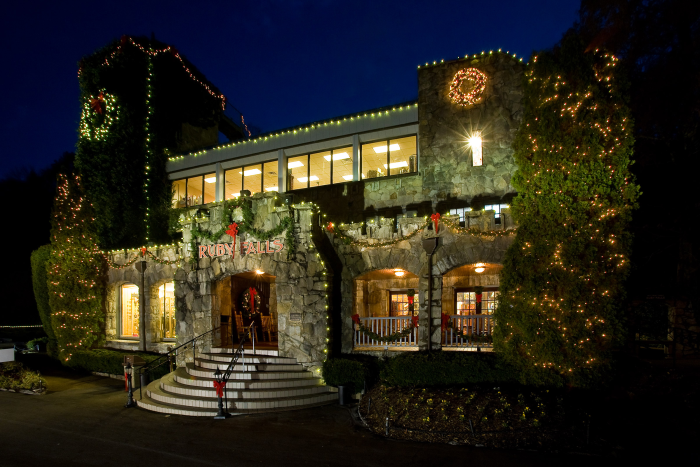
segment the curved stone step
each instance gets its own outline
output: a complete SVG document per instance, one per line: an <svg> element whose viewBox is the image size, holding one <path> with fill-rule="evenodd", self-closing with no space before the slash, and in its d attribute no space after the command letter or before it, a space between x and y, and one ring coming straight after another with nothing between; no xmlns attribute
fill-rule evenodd
<svg viewBox="0 0 700 467"><path fill-rule="evenodd" d="M227 386L233 389L247 389L280 388L295 387L311 385L321 385L323 380L319 377L311 377L305 378L295 378L267 380L243 379L243 380L232 378L229 379ZM188 373L187 369L180 367L173 372L175 381L184 385L198 387L212 387L212 383L215 379L212 372L209 377L198 376L194 376Z"/></svg>
<svg viewBox="0 0 700 467"><path fill-rule="evenodd" d="M298 364L296 358L290 357L282 357L248 353L246 352L244 355L246 363L251 362L257 364ZM229 363L232 357L231 353L226 354L222 353L205 352L197 355L200 359L202 355L206 356L205 360Z"/></svg>
<svg viewBox="0 0 700 467"><path fill-rule="evenodd" d="M310 372L305 370L299 365L301 369L296 371L245 371L247 372L235 371L232 374L232 379L239 380L274 380L285 379L312 378L313 376ZM191 375L196 377L213 378L215 368L202 368L189 363L187 365L187 372Z"/></svg>
<svg viewBox="0 0 700 467"><path fill-rule="evenodd" d="M257 348L256 347L255 352L256 355L271 356L279 356L279 350L268 350ZM231 354L234 351L230 348L225 348L215 347L210 350L211 353L227 353ZM246 354L252 349L246 348Z"/></svg>
<svg viewBox="0 0 700 467"><path fill-rule="evenodd" d="M245 364L243 364L243 360L238 360L236 364L233 367L232 371L237 372L244 372L293 371L306 371L303 367L297 363L289 363L285 364L279 363L252 363L247 357L245 360ZM228 362L217 361L205 359L199 357L195 359L197 367L216 370L217 368L223 371L229 366L230 358Z"/></svg>
<svg viewBox="0 0 700 467"><path fill-rule="evenodd" d="M324 393L329 392L327 387L321 384L280 388L236 388L231 386L231 380L226 385L225 392L228 398L233 400L242 399L264 399L299 396ZM164 376L160 381L160 386L165 392L190 396L216 398L216 391L211 380L207 386L193 386L179 383L173 374Z"/></svg>
<svg viewBox="0 0 700 467"><path fill-rule="evenodd" d="M262 411L274 411L286 408L300 408L312 405L335 402L338 396L334 393L326 392L324 393L267 399L250 399L228 398L228 411L232 413L244 413L251 410ZM186 409L196 408L209 409L216 412L218 405L218 397L200 397L169 393L156 384L150 383L145 392L149 398L159 403Z"/></svg>

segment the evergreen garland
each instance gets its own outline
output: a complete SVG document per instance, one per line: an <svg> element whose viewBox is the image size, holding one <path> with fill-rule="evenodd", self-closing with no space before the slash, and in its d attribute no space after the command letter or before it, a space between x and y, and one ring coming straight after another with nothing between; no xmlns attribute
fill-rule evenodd
<svg viewBox="0 0 700 467"><path fill-rule="evenodd" d="M499 304L495 312L494 347L511 362L520 366L523 381L544 383L565 380L568 384L582 386L598 382L609 364L609 352L618 333L617 305L623 294L623 282L628 270L630 237L625 231L640 192L629 170L633 143L630 113L626 101L626 89L619 62L615 57L600 51L586 53L578 36L567 35L556 49L532 57L525 75L523 121L516 138L514 155L518 170L512 182L519 194L513 201L511 212L519 227L515 241L506 253L501 280Z"/></svg>
<svg viewBox="0 0 700 467"><path fill-rule="evenodd" d="M59 175L57 194L54 205L51 233L51 251L46 265L49 302L51 310L51 323L57 342L59 357L65 361L69 360L73 352L80 349L88 349L103 340L102 325L104 318L103 306L105 294L106 272L106 264L103 254L96 244L95 226L92 205L86 200L80 177Z"/></svg>

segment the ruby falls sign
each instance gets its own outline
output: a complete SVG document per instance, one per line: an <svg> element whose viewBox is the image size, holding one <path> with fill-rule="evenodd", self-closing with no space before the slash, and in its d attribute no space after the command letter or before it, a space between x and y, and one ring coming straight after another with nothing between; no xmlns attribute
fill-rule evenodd
<svg viewBox="0 0 700 467"><path fill-rule="evenodd" d="M219 243L211 245L199 245L198 258L209 257L215 257L228 255L235 258L236 250L236 239L238 231L238 227L236 223L232 223L225 232L234 240L230 243ZM283 241L277 240L262 241L240 242L239 249L240 256L252 254L271 253L276 253L280 252L284 249L284 245Z"/></svg>

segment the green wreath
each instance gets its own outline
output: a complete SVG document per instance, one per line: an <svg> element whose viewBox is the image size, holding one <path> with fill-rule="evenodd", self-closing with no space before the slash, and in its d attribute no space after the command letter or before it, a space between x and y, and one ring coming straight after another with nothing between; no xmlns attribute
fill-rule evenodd
<svg viewBox="0 0 700 467"><path fill-rule="evenodd" d="M247 289L242 293L241 298L241 306L245 316L248 319L253 319L257 315L261 313L260 309L261 307L261 300L260 293L254 288L252 287ZM255 291L254 299L251 305L251 289Z"/></svg>

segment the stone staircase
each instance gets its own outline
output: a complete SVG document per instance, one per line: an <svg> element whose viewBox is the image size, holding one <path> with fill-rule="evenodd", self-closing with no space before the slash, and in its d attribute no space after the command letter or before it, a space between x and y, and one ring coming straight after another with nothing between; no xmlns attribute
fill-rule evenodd
<svg viewBox="0 0 700 467"><path fill-rule="evenodd" d="M228 398L228 411L232 414L243 414L273 412L299 409L334 403L338 396L322 383L321 378L304 369L294 358L280 357L277 350L258 350L254 353L246 349L245 366L241 358L234 367L226 387L226 394ZM159 380L151 382L143 391L142 400L135 394L138 406L147 410L164 413L192 416L215 416L218 410L218 400L213 384L215 371L217 367L223 372L230 362L232 349L215 348L210 352L201 354L195 361L177 369Z"/></svg>

